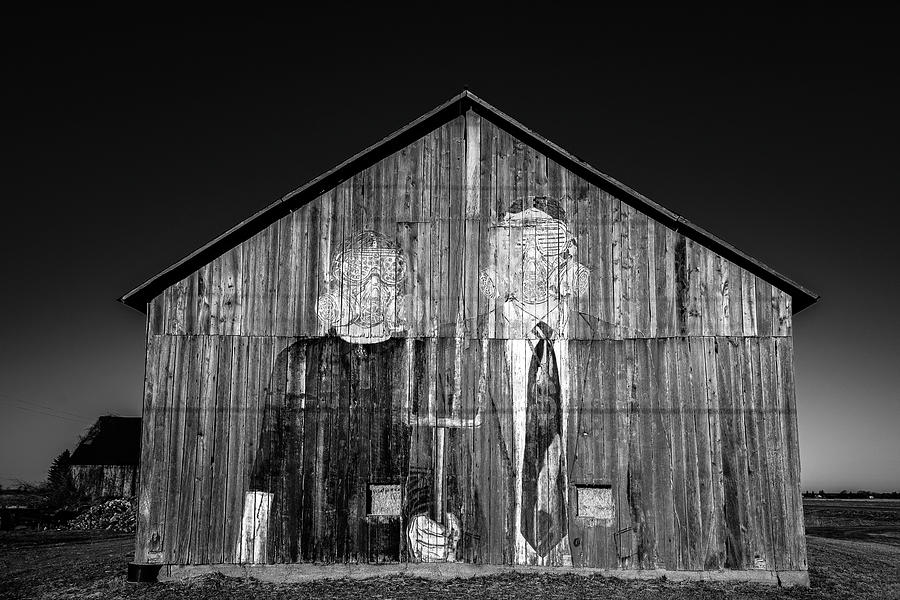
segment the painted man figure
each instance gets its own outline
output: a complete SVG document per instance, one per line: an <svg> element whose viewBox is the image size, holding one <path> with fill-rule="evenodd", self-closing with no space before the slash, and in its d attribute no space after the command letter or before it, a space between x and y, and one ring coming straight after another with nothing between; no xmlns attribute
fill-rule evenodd
<svg viewBox="0 0 900 600"><path fill-rule="evenodd" d="M493 301L493 308L462 329L473 330L478 341L464 356L479 365L480 375L477 384L463 387L476 395L472 404L482 411L482 423L473 436L474 455L471 461L457 460L450 465L451 480L466 479L453 471L465 471L467 463L477 465L480 472L473 475L474 514L467 519L449 519L444 525L421 512L409 521L409 540L430 536L436 543L428 547L432 555L441 556L440 542L446 543L448 556L470 553L484 562L547 564L571 564L567 540L567 489L565 455L565 418L568 402L568 337L575 326L594 329L598 319L575 310L573 297L586 292L591 271L574 259L576 245L566 223L565 211L558 200L539 197L515 202L491 232L490 247L497 264L482 271L480 278L481 292ZM444 337L458 336L457 346L470 331L459 336L460 325L445 327ZM461 540L470 540L473 549L450 548ZM459 532L459 520L469 521ZM460 508L448 505L449 513Z"/></svg>

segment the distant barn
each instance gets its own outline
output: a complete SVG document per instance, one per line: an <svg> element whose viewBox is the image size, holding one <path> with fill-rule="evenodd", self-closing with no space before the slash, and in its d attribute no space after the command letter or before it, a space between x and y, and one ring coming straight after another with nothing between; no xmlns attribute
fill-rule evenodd
<svg viewBox="0 0 900 600"><path fill-rule="evenodd" d="M464 575L499 568L596 569L619 574L664 573L673 578L724 578L789 583L807 583L793 365L792 316L816 301L816 295L699 227L589 166L467 91L249 218L121 298L148 316L141 479L135 571L139 577L163 566L163 575L217 570L266 576L410 573Z"/></svg>
<svg viewBox="0 0 900 600"><path fill-rule="evenodd" d="M95 500L104 498L119 497L129 498L135 496L140 456L141 424L141 417L101 416L80 442L71 456L71 471L74 483L79 492Z"/></svg>

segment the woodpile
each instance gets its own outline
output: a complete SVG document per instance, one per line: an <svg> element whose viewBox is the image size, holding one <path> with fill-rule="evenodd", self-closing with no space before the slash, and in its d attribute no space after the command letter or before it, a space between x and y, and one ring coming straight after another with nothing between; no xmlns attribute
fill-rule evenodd
<svg viewBox="0 0 900 600"><path fill-rule="evenodd" d="M112 499L91 507L69 522L67 528L75 530L105 530L124 533L133 533L135 529L135 509L130 501L123 499Z"/></svg>

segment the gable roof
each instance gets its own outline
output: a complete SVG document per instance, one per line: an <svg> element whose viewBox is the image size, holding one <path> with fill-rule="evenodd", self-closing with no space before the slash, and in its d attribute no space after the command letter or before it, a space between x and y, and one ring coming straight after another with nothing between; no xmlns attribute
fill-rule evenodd
<svg viewBox="0 0 900 600"><path fill-rule="evenodd" d="M584 179L665 225L679 232L791 295L794 314L816 302L820 298L817 294L672 211L591 166L523 125L470 92L466 90L366 149L260 210L192 253L122 296L117 300L145 314L149 302L168 287L288 214L366 168L410 144L434 129L471 109L476 113Z"/></svg>
<svg viewBox="0 0 900 600"><path fill-rule="evenodd" d="M97 421L89 430L87 434L76 448L71 457L71 465L138 465L140 457L141 429L141 417L123 417L107 415L99 417Z"/></svg>

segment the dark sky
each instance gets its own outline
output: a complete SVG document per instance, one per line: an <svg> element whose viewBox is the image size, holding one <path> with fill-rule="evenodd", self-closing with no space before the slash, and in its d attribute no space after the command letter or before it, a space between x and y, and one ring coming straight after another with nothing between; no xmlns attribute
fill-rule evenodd
<svg viewBox="0 0 900 600"><path fill-rule="evenodd" d="M458 93L464 86L577 156L823 295L821 302L795 317L796 371L804 489L900 489L900 360L897 311L900 96L896 87L898 50L892 14L832 9L799 2L787 13L776 4L745 9L690 8L581 15L546 9L514 18L485 18L473 4L447 4L445 14L412 23L405 14L352 14L348 7L328 17L208 20L68 12L6 17L3 24L2 200L0 223L2 342L0 346L0 484L42 479L49 463L101 414L140 415L143 372L144 316L114 302L115 298L257 210Z"/></svg>

